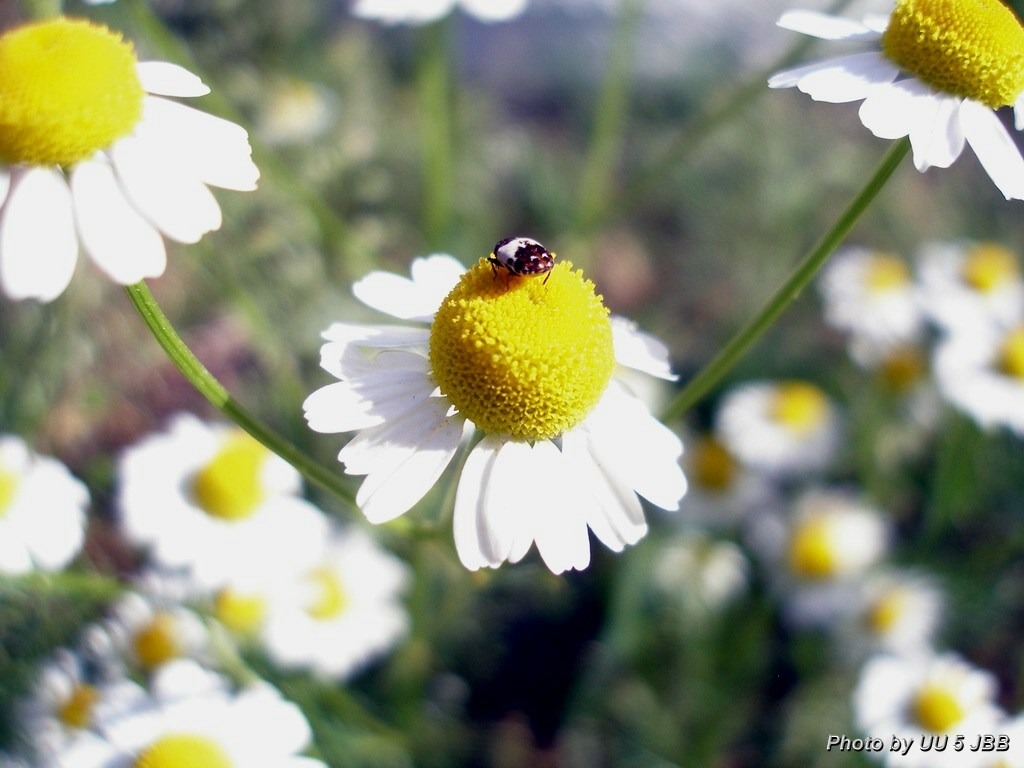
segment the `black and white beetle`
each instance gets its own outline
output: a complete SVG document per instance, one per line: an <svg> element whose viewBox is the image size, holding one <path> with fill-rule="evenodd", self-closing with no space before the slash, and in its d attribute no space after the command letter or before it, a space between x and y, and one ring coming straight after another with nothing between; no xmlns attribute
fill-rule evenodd
<svg viewBox="0 0 1024 768"><path fill-rule="evenodd" d="M526 237L510 237L501 240L495 245L492 253L488 258L493 270L497 273L497 266L505 269L510 275L521 276L533 276L545 274L545 284L554 265L555 255L537 241Z"/></svg>

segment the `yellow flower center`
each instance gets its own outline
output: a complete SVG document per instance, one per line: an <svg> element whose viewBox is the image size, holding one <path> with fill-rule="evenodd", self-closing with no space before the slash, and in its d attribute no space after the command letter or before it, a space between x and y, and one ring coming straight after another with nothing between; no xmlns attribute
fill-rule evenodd
<svg viewBox="0 0 1024 768"><path fill-rule="evenodd" d="M443 302L434 319L430 337L430 363L439 388L459 412L484 432L511 436L518 440L541 440L555 437L581 422L599 400L612 375L615 363L608 311L591 283L568 262L559 263L545 276L514 276L495 272L484 258L462 278Z"/></svg>
<svg viewBox="0 0 1024 768"><path fill-rule="evenodd" d="M905 393L921 380L926 368L926 362L919 349L911 347L897 348L885 357L880 367L881 379L888 388L897 393Z"/></svg>
<svg viewBox="0 0 1024 768"><path fill-rule="evenodd" d="M80 20L58 18L15 28L0 37L0 160L6 164L73 165L131 133L141 117L144 92L136 71L136 58L131 45L105 27Z"/></svg>
<svg viewBox="0 0 1024 768"><path fill-rule="evenodd" d="M800 434L807 434L824 423L828 410L828 401L824 393L815 386L802 382L785 382L778 386L770 407L771 417L777 422Z"/></svg>
<svg viewBox="0 0 1024 768"><path fill-rule="evenodd" d="M69 696L60 708L58 715L59 719L68 727L78 729L87 728L92 722L93 710L99 698L99 691L94 687L87 684L77 684Z"/></svg>
<svg viewBox="0 0 1024 768"><path fill-rule="evenodd" d="M1000 0L898 0L882 39L882 50L889 59L937 91L977 101L994 109L1012 104L1024 88L1024 31L1016 17Z"/></svg>
<svg viewBox="0 0 1024 768"><path fill-rule="evenodd" d="M228 521L235 521L249 517L265 498L261 475L264 462L270 454L267 449L247 434L238 430L227 438L217 454L192 479L192 494L197 504L211 516Z"/></svg>
<svg viewBox="0 0 1024 768"><path fill-rule="evenodd" d="M267 604L265 599L262 595L254 594L247 594L230 588L226 588L219 591L214 599L214 614L220 622L230 629L240 634L247 635L254 634L263 624L267 614Z"/></svg>
<svg viewBox="0 0 1024 768"><path fill-rule="evenodd" d="M870 630L876 634L883 635L893 630L906 611L908 600L907 591L901 588L893 588L881 595L870 607L865 618L865 622Z"/></svg>
<svg viewBox="0 0 1024 768"><path fill-rule="evenodd" d="M993 242L975 246L966 256L961 268L961 278L978 292L988 293L1020 278L1020 269L1017 257L1008 249Z"/></svg>
<svg viewBox="0 0 1024 768"><path fill-rule="evenodd" d="M828 579L836 573L839 565L834 530L831 520L823 515L805 520L795 529L789 545L789 565L792 572L807 579Z"/></svg>
<svg viewBox="0 0 1024 768"><path fill-rule="evenodd" d="M1024 381L1024 326L1020 326L1007 334L1003 342L998 359L999 369L1006 374Z"/></svg>
<svg viewBox="0 0 1024 768"><path fill-rule="evenodd" d="M873 293L881 293L902 288L909 284L911 277L910 272L904 261L893 255L881 253L877 253L872 255L868 262L865 278L868 289Z"/></svg>
<svg viewBox="0 0 1024 768"><path fill-rule="evenodd" d="M321 568L313 571L307 576L307 580L312 589L313 598L306 609L310 616L317 620L326 621L337 617L342 614L348 605L348 598L343 585L335 572L327 568Z"/></svg>
<svg viewBox="0 0 1024 768"><path fill-rule="evenodd" d="M6 515L9 506L16 496L20 483L20 476L1 467L0 468L0 520Z"/></svg>
<svg viewBox="0 0 1024 768"><path fill-rule="evenodd" d="M708 437L700 440L690 449L692 452L690 462L692 479L698 487L714 492L720 492L729 488L733 481L737 469L735 461L725 447L715 439Z"/></svg>
<svg viewBox="0 0 1024 768"><path fill-rule="evenodd" d="M141 629L134 638L134 647L136 655L142 667L146 669L153 669L173 659L180 657L182 652L178 639L177 622L171 614L161 612L153 615L149 624Z"/></svg>
<svg viewBox="0 0 1024 768"><path fill-rule="evenodd" d="M132 768L234 768L234 763L220 745L208 737L195 734L182 733L164 735L143 750L131 764Z"/></svg>
<svg viewBox="0 0 1024 768"><path fill-rule="evenodd" d="M964 709L954 694L944 686L933 683L924 685L917 693L912 704L914 718L919 725L928 730L935 733L942 733L947 731L962 720L965 714Z"/></svg>

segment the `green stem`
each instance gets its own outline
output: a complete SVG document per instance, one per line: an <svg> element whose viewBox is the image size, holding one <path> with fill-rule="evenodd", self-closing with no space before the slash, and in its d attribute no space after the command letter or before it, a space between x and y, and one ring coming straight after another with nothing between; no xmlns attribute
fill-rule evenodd
<svg viewBox="0 0 1024 768"><path fill-rule="evenodd" d="M666 409L662 420L667 421L683 414L713 388L810 282L831 254L836 249L881 190L910 149L909 138L903 138L894 143L873 175L827 233L816 244L754 318L742 328L710 362L679 392Z"/></svg>
<svg viewBox="0 0 1024 768"><path fill-rule="evenodd" d="M425 49L421 58L421 68L418 74L418 87L423 120L422 168L423 176L423 232L430 248L442 248L451 229L453 204L452 157L452 121L451 70L448 41L449 31L446 23L441 22L424 29Z"/></svg>
<svg viewBox="0 0 1024 768"><path fill-rule="evenodd" d="M125 287L126 293L154 337L188 381L213 405L224 415L269 449L292 465L306 478L351 506L355 506L354 495L338 474L325 467L261 421L235 400L227 390L200 362L181 338L160 308L144 281Z"/></svg>

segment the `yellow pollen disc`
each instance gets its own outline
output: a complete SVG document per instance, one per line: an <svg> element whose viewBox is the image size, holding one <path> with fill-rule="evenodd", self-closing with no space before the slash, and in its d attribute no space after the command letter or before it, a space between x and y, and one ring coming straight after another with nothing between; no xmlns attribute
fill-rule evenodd
<svg viewBox="0 0 1024 768"><path fill-rule="evenodd" d="M999 369L1006 374L1024 381L1024 326L1020 326L1006 335L999 355L998 362Z"/></svg>
<svg viewBox="0 0 1024 768"><path fill-rule="evenodd" d="M326 621L337 617L343 613L348 604L348 599L344 588L335 572L327 568L313 570L307 577L308 583L312 587L314 598L306 609L310 616L317 620Z"/></svg>
<svg viewBox="0 0 1024 768"><path fill-rule="evenodd" d="M779 385L770 407L771 416L777 422L798 433L807 434L823 423L828 411L828 401L824 393L815 386L802 382L787 382Z"/></svg>
<svg viewBox="0 0 1024 768"><path fill-rule="evenodd" d="M193 477L191 490L196 503L211 516L228 521L235 521L249 517L264 500L264 492L261 476L264 461L271 455L267 449L247 434L238 430L227 438L217 454Z"/></svg>
<svg viewBox="0 0 1024 768"><path fill-rule="evenodd" d="M913 716L917 723L927 730L936 733L944 733L961 721L964 717L965 713L964 709L953 693L946 688L936 684L927 684L918 691L913 701Z"/></svg>
<svg viewBox="0 0 1024 768"><path fill-rule="evenodd" d="M20 483L20 477L16 474L0 467L0 520L5 516L9 506L16 496Z"/></svg>
<svg viewBox="0 0 1024 768"><path fill-rule="evenodd" d="M1000 0L898 0L882 39L882 50L886 56L904 70L938 91L979 102L994 109L1013 104L1024 88L1024 31L1016 17Z"/></svg>
<svg viewBox="0 0 1024 768"><path fill-rule="evenodd" d="M871 605L866 617L866 623L869 629L878 634L884 634L890 632L897 624L906 611L908 599L906 591L895 587L882 595Z"/></svg>
<svg viewBox="0 0 1024 768"><path fill-rule="evenodd" d="M240 634L253 634L263 625L267 612L267 604L263 596L254 594L246 594L229 588L225 588L218 592L214 600L214 613L218 620L228 628Z"/></svg>
<svg viewBox="0 0 1024 768"><path fill-rule="evenodd" d="M147 669L153 669L168 661L180 657L182 652L177 637L177 627L175 618L171 615L166 613L155 613L148 625L140 630L134 639L135 652L140 664Z"/></svg>
<svg viewBox="0 0 1024 768"><path fill-rule="evenodd" d="M727 450L716 440L712 438L703 438L691 450L690 466L693 480L698 487L715 492L720 492L729 488L733 481L737 468L734 460Z"/></svg>
<svg viewBox="0 0 1024 768"><path fill-rule="evenodd" d="M484 258L461 278L435 315L430 337L430 363L441 392L449 398L457 411L486 433L506 435L518 440L540 440L553 438L580 423L604 393L615 366L609 315L592 283L563 261L544 276L514 276L495 271Z"/></svg>
<svg viewBox="0 0 1024 768"><path fill-rule="evenodd" d="M208 737L196 734L165 734L143 750L131 764L132 768L234 768L234 763L219 744Z"/></svg>
<svg viewBox="0 0 1024 768"><path fill-rule="evenodd" d="M874 293L881 293L905 287L910 283L911 277L910 272L904 261L895 256L882 253L877 253L872 255L868 262L865 278L868 289Z"/></svg>
<svg viewBox="0 0 1024 768"><path fill-rule="evenodd" d="M69 166L87 158L132 132L141 117L144 92L136 72L136 59L132 46L106 27L79 20L57 18L15 28L0 37L0 160L7 164L51 165Z"/></svg>
<svg viewBox="0 0 1024 768"><path fill-rule="evenodd" d="M827 517L817 517L806 520L796 528L789 546L789 565L792 572L807 579L827 579L834 575L839 567L833 525Z"/></svg>
<svg viewBox="0 0 1024 768"><path fill-rule="evenodd" d="M1016 256L1008 249L993 242L976 246L967 255L961 268L961 275L964 281L979 292L988 293L1020 278L1020 267Z"/></svg>
<svg viewBox="0 0 1024 768"><path fill-rule="evenodd" d="M895 350L885 358L880 367L881 379L887 387L895 392L900 393L906 392L923 377L926 367L926 362L920 350L910 347Z"/></svg>
<svg viewBox="0 0 1024 768"><path fill-rule="evenodd" d="M77 684L58 712L58 717L66 726L77 729L85 728L91 725L94 707L99 698L99 693L96 688L87 684Z"/></svg>

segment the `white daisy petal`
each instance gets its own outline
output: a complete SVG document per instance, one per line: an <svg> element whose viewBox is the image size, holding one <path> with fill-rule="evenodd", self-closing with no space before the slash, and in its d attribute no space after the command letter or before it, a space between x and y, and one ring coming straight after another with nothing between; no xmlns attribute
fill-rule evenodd
<svg viewBox="0 0 1024 768"><path fill-rule="evenodd" d="M1024 161L1017 146L993 111L983 105L966 99L960 109L960 119L966 139L977 156L981 164L997 187L1007 199L1024 199Z"/></svg>
<svg viewBox="0 0 1024 768"><path fill-rule="evenodd" d="M210 90L200 78L183 67L169 62L158 61L138 62L136 69L143 88L147 93L179 97L196 97L208 94Z"/></svg>
<svg viewBox="0 0 1024 768"><path fill-rule="evenodd" d="M430 321L443 300L456 284L466 268L453 257L442 254L435 254L430 256L415 258L411 266L411 279L394 273L379 271L371 272L353 285L353 294L364 304L385 313L404 320Z"/></svg>
<svg viewBox="0 0 1024 768"><path fill-rule="evenodd" d="M333 367L350 344L366 348L379 349L426 346L429 341L429 329L425 328L376 325L333 323L321 336L332 343L323 346L321 356L321 366L330 372L340 376Z"/></svg>
<svg viewBox="0 0 1024 768"><path fill-rule="evenodd" d="M79 232L83 246L98 266L119 284L132 284L148 277L156 277L162 274L166 265L166 253L164 243L158 232L126 201L109 164L103 158L98 158L77 164L71 175L71 188Z"/></svg>
<svg viewBox="0 0 1024 768"><path fill-rule="evenodd" d="M35 167L17 175L0 216L0 280L7 295L15 299L33 298L46 302L58 297L68 285L74 272L77 259L78 245L75 229L71 192L63 176L52 168Z"/></svg>
<svg viewBox="0 0 1024 768"><path fill-rule="evenodd" d="M170 157L163 153L161 145L148 143L137 137L129 137L116 143L110 151L110 156L130 202L153 224L168 237L181 243L195 243L205 234L220 228L222 221L220 208L212 194L201 181L182 168Z"/></svg>
<svg viewBox="0 0 1024 768"><path fill-rule="evenodd" d="M898 76L898 69L878 52L867 52L832 59L781 72L771 77L768 82L770 88L782 88L795 86L815 100L833 103L843 103L865 99L877 86L890 83Z"/></svg>
<svg viewBox="0 0 1024 768"><path fill-rule="evenodd" d="M11 171L7 168L0 165L0 207L1 209L7 198L10 189L11 181Z"/></svg>
<svg viewBox="0 0 1024 768"><path fill-rule="evenodd" d="M464 466L459 482L454 507L453 530L457 553L464 566L472 571L484 567L497 567L507 559L511 548L514 529L511 524L512 520L505 512L516 513L501 504L501 496L492 493L492 476L495 463L503 442L499 437L490 435L483 438L471 451Z"/></svg>
<svg viewBox="0 0 1024 768"><path fill-rule="evenodd" d="M468 13L485 22L496 22L509 20L521 14L527 5L528 0L461 0L461 6Z"/></svg>
<svg viewBox="0 0 1024 768"><path fill-rule="evenodd" d="M888 86L875 89L864 101L859 110L860 121L876 136L885 139L895 139L909 135L918 118L916 111L920 104L919 100L920 88L914 89L914 83L910 81L899 81Z"/></svg>
<svg viewBox="0 0 1024 768"><path fill-rule="evenodd" d="M917 108L919 116L909 135L913 149L915 166L920 172L930 167L947 168L959 157L963 149L965 138L959 117L962 102L956 98L929 93L918 97L919 104Z"/></svg>
<svg viewBox="0 0 1024 768"><path fill-rule="evenodd" d="M777 26L792 31L825 40L876 40L879 36L877 31L853 20L813 11L801 10L786 11L777 22Z"/></svg>
<svg viewBox="0 0 1024 768"><path fill-rule="evenodd" d="M679 377L671 372L668 347L652 335L639 331L635 323L620 317L611 317L615 359L618 364L637 370L668 381L675 381Z"/></svg>
<svg viewBox="0 0 1024 768"><path fill-rule="evenodd" d="M1024 91L1022 91L1015 101L1013 106L1014 114L1014 128L1019 131L1024 130Z"/></svg>

